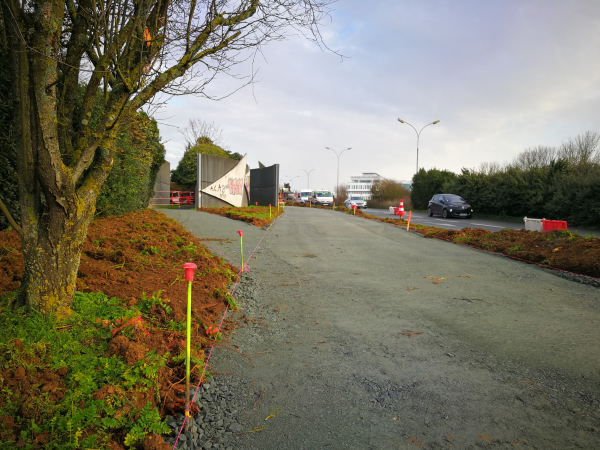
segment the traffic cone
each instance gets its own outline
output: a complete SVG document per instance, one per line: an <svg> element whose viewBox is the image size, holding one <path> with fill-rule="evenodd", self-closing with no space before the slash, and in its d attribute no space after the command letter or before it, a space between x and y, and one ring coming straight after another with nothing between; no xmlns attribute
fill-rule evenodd
<svg viewBox="0 0 600 450"><path fill-rule="evenodd" d="M401 217L405 215L407 213L404 211L403 200L402 198L400 201L399 207L396 213L396 215L402 216Z"/></svg>

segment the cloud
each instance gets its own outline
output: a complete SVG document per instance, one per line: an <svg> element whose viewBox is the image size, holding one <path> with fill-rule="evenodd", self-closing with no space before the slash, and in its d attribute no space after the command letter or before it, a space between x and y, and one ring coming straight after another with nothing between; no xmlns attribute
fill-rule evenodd
<svg viewBox="0 0 600 450"><path fill-rule="evenodd" d="M223 128L229 150L248 154L250 165L280 163L280 174L294 177L293 188L305 187L307 176L301 169L319 168L310 175L311 187L334 188L338 159L326 146L338 150L353 147L340 157L340 181L348 180L349 175L371 172L398 179L410 179L415 171L417 138L414 129L397 121L398 116L418 129L437 119L441 123L424 128L419 138L419 167L458 170L462 167L475 167L484 162L507 162L530 145L555 145L586 130L600 131L600 59L596 58L600 42L600 2L581 0L562 2L508 0L500 2L462 1L371 1L348 0L336 3L331 22L325 23L322 30L328 46L348 58L342 58L299 37L269 44L254 61L258 82L219 102L186 96L169 104L159 119L161 133L167 141L167 158L174 168L182 154L184 141L173 126L184 126L190 117L213 121ZM211 93L222 96L240 86L240 81L221 77L210 86ZM252 68L247 62L239 71L250 75Z"/></svg>

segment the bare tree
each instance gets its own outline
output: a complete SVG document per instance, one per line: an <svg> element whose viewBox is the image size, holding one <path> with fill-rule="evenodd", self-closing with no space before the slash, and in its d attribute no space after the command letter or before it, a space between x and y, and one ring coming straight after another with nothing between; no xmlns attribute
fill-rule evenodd
<svg viewBox="0 0 600 450"><path fill-rule="evenodd" d="M113 165L116 135L123 127L123 118L147 104L160 92L170 95L193 94L209 97L204 88L219 74L238 75L232 70L268 42L285 39L291 29L322 46L318 25L328 14L329 0L59 0L2 0L1 36L11 55L18 174L20 181L20 227L25 266L21 304L62 317L70 314L82 246L95 209L96 198Z"/></svg>
<svg viewBox="0 0 600 450"><path fill-rule="evenodd" d="M188 147L192 147L196 145L199 139L204 137L210 139L213 144L223 148L224 144L222 136L223 130L217 126L214 122L210 122L199 119L190 119L187 127L181 130L180 131L185 138Z"/></svg>
<svg viewBox="0 0 600 450"><path fill-rule="evenodd" d="M343 206L345 201L348 197L348 194L346 184L339 184L336 188L337 197L335 199L335 203L340 206Z"/></svg>
<svg viewBox="0 0 600 450"><path fill-rule="evenodd" d="M556 159L557 149L553 147L539 145L534 147L526 149L517 155L509 165L512 167L527 170L534 168L540 168L548 166L552 161Z"/></svg>
<svg viewBox="0 0 600 450"><path fill-rule="evenodd" d="M558 157L566 160L570 163L575 165L592 163L595 164L600 164L600 135L599 133L587 131L588 132L581 133L574 138L569 139L569 140L561 145L557 153Z"/></svg>
<svg viewBox="0 0 600 450"><path fill-rule="evenodd" d="M502 167L500 163L496 162L484 162L480 164L478 172L487 175L491 175L499 172L502 171Z"/></svg>

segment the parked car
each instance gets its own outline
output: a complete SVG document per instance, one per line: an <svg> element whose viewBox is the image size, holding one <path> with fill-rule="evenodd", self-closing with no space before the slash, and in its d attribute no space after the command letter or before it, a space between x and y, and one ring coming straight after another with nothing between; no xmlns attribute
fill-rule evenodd
<svg viewBox="0 0 600 450"><path fill-rule="evenodd" d="M428 205L428 213L430 217L436 214L442 215L444 218L453 217L459 217L472 218L473 210L470 204L458 195L450 194L438 194L433 196Z"/></svg>
<svg viewBox="0 0 600 450"><path fill-rule="evenodd" d="M344 202L344 206L347 208L351 208L354 204L357 208L361 208L365 209L367 208L367 204L365 200L364 200L359 196L351 196Z"/></svg>

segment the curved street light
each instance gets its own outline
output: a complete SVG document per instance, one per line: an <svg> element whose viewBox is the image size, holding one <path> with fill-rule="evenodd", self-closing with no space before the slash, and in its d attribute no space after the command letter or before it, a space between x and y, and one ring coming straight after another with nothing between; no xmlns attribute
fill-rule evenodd
<svg viewBox="0 0 600 450"><path fill-rule="evenodd" d="M309 171L301 168L299 169L307 173L307 184L308 184L307 188L310 189L310 185L309 178L311 172L315 170L317 170L317 168L312 169Z"/></svg>
<svg viewBox="0 0 600 450"><path fill-rule="evenodd" d="M419 139L421 131L426 127L430 125L436 124L440 122L440 120L437 120L424 126L418 133L414 126L407 122L399 118L397 120L402 123L409 125L414 129L417 135L417 152L416 173L418 173L418 159L419 143Z"/></svg>
<svg viewBox="0 0 600 450"><path fill-rule="evenodd" d="M337 172L336 191L336 197L339 198L339 159L342 153L346 151L351 150L351 148L349 148L342 150L339 154L334 150L328 147L324 147L334 152L336 155L338 159Z"/></svg>

